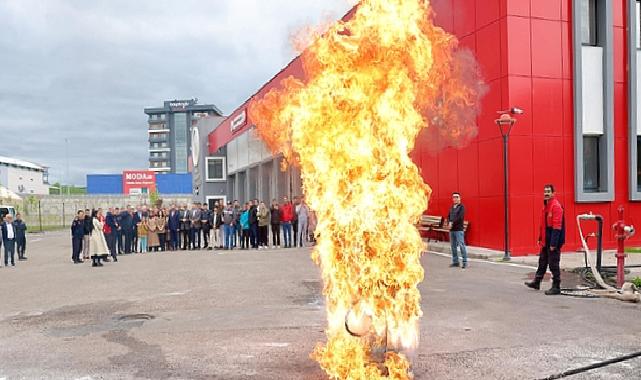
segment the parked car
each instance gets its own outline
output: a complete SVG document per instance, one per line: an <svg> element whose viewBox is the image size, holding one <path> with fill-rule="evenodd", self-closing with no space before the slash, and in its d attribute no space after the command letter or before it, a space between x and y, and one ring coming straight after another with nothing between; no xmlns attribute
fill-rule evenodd
<svg viewBox="0 0 641 380"><path fill-rule="evenodd" d="M0 205L0 219L4 218L5 215L9 214L13 216L15 219L16 212L14 207L12 206L4 205Z"/></svg>

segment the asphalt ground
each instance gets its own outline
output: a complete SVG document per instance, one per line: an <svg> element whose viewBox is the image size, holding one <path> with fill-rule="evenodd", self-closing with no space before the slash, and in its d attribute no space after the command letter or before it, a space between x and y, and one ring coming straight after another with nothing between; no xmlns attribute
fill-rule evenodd
<svg viewBox="0 0 641 380"><path fill-rule="evenodd" d="M317 342L324 341L324 311L318 270L309 257L309 249L216 252L208 251L153 253L121 257L118 263L108 263L102 268L71 264L69 239L66 231L30 237L26 262L18 262L15 268L0 268L0 379L325 379L324 374L309 356ZM613 300L562 296L550 297L522 286L535 270L531 266L473 260L467 270L448 268L449 258L429 252L421 258L427 275L420 286L422 297L421 346L412 354L415 379L550 379L567 371L641 351L641 306ZM631 358L622 362L564 377L568 379L641 379L641 358ZM573 286L576 279L566 277L563 284Z"/></svg>

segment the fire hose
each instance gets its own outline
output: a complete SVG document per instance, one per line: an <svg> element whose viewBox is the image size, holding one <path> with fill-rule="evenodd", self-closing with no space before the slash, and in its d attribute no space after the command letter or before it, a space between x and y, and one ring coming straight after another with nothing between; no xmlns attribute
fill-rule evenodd
<svg viewBox="0 0 641 380"><path fill-rule="evenodd" d="M633 283L625 282L620 290L606 283L597 269L594 260L592 259L588 245L584 237L581 225L581 220L598 220L601 216L590 214L581 214L576 217L579 234L584 251L585 250L588 263L594 277L597 283L602 289L590 289L591 293L597 296L616 299L628 302L641 302L641 296Z"/></svg>

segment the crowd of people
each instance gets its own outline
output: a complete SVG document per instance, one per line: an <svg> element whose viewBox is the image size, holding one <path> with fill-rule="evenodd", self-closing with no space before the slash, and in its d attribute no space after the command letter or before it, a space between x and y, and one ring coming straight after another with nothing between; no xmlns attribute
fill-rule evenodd
<svg viewBox="0 0 641 380"><path fill-rule="evenodd" d="M8 267L10 265L15 268L15 255L18 254L18 261L23 261L27 260L26 253L26 239L27 225L22 219L20 213L16 213L15 221L11 213L3 217L0 216L0 249L4 244L4 266Z"/></svg>
<svg viewBox="0 0 641 380"><path fill-rule="evenodd" d="M303 197L296 196L292 202L285 196L280 203L274 198L269 207L262 201L256 199L246 202L242 205L237 201L224 204L215 203L211 211L207 204L196 203L178 206L174 204L169 208L150 207L143 205L136 207L110 208L105 212L102 208L91 210L79 210L71 226L72 236L72 261L79 264L91 259L93 266L101 266L108 261L118 261L118 255L151 252L206 249L210 250L257 249L304 247L315 242L314 233L316 222L315 214L309 209Z"/></svg>

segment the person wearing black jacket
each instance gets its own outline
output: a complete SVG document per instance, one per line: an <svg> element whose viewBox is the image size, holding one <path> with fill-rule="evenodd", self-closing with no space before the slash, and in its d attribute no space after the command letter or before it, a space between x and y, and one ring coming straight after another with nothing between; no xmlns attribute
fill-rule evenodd
<svg viewBox="0 0 641 380"><path fill-rule="evenodd" d="M186 205L182 205L180 212L180 222L181 220L180 228L182 232L182 250L187 250L190 246L191 242L190 238L191 232L191 212L188 210Z"/></svg>
<svg viewBox="0 0 641 380"><path fill-rule="evenodd" d="M208 249L217 248L223 248L223 243L221 235L221 228L223 224L222 214L221 209L217 206L215 206L213 211L210 214L210 220L209 222L211 226L213 233L211 238L211 242L212 246Z"/></svg>
<svg viewBox="0 0 641 380"><path fill-rule="evenodd" d="M82 247L83 260L88 260L90 257L90 247L91 235L93 231L94 226L93 225L93 218L90 216L92 215L90 210L86 208L83 221L84 229L84 234L83 238Z"/></svg>
<svg viewBox="0 0 641 380"><path fill-rule="evenodd" d="M272 200L272 205L270 209L271 215L271 219L270 224L271 222L272 238L272 246L279 249L281 244L280 239L280 235L281 213L278 203L276 199Z"/></svg>
<svg viewBox="0 0 641 380"><path fill-rule="evenodd" d="M117 254L121 254L124 250L123 243L123 236L121 224L121 218L122 220L120 208L115 208L114 218L115 226L116 224L115 236L115 240L116 250Z"/></svg>
<svg viewBox="0 0 641 380"><path fill-rule="evenodd" d="M25 256L26 244L26 235L27 227L26 223L22 219L20 213L16 213L16 218L14 222L15 232L16 230L16 251L18 255L18 260L21 261L27 260L27 257Z"/></svg>
<svg viewBox="0 0 641 380"><path fill-rule="evenodd" d="M80 254L82 250L83 241L85 228L84 227L84 222L85 218L84 211L80 210L72 223L71 227L72 237L72 259L75 264L84 262L80 258Z"/></svg>
<svg viewBox="0 0 641 380"><path fill-rule="evenodd" d="M133 208L130 209L131 213L132 223L131 229L132 237L132 244L131 251L133 252L137 252L138 248L138 237L137 230L138 222L139 224L142 220L142 214L140 210L136 210L135 212Z"/></svg>
<svg viewBox="0 0 641 380"><path fill-rule="evenodd" d="M301 206L300 202L300 198L296 195L293 199L293 208L292 219L291 223L293 232L293 247L297 247L298 225L298 213ZM290 243L291 245L291 240Z"/></svg>
<svg viewBox="0 0 641 380"><path fill-rule="evenodd" d="M202 205L200 218L201 220L202 235L204 243L203 249L209 249L209 239L211 227L210 221L212 217L212 212L208 209L208 205L204 202Z"/></svg>
<svg viewBox="0 0 641 380"><path fill-rule="evenodd" d="M452 256L452 263L450 267L460 267L458 256L458 249L460 246L462 261L462 267L464 270L467 266L467 252L464 239L464 227L465 209L461 201L461 194L455 191L452 195L453 204L449 211L448 218L450 233L450 237Z"/></svg>
<svg viewBox="0 0 641 380"><path fill-rule="evenodd" d="M126 254L131 254L132 250L133 240L133 218L128 207L121 212L120 217L120 224L124 238L124 246L120 249Z"/></svg>
<svg viewBox="0 0 641 380"><path fill-rule="evenodd" d="M258 200L253 200L250 207L249 212L250 237L251 247L258 250L258 219L257 215L258 207Z"/></svg>

